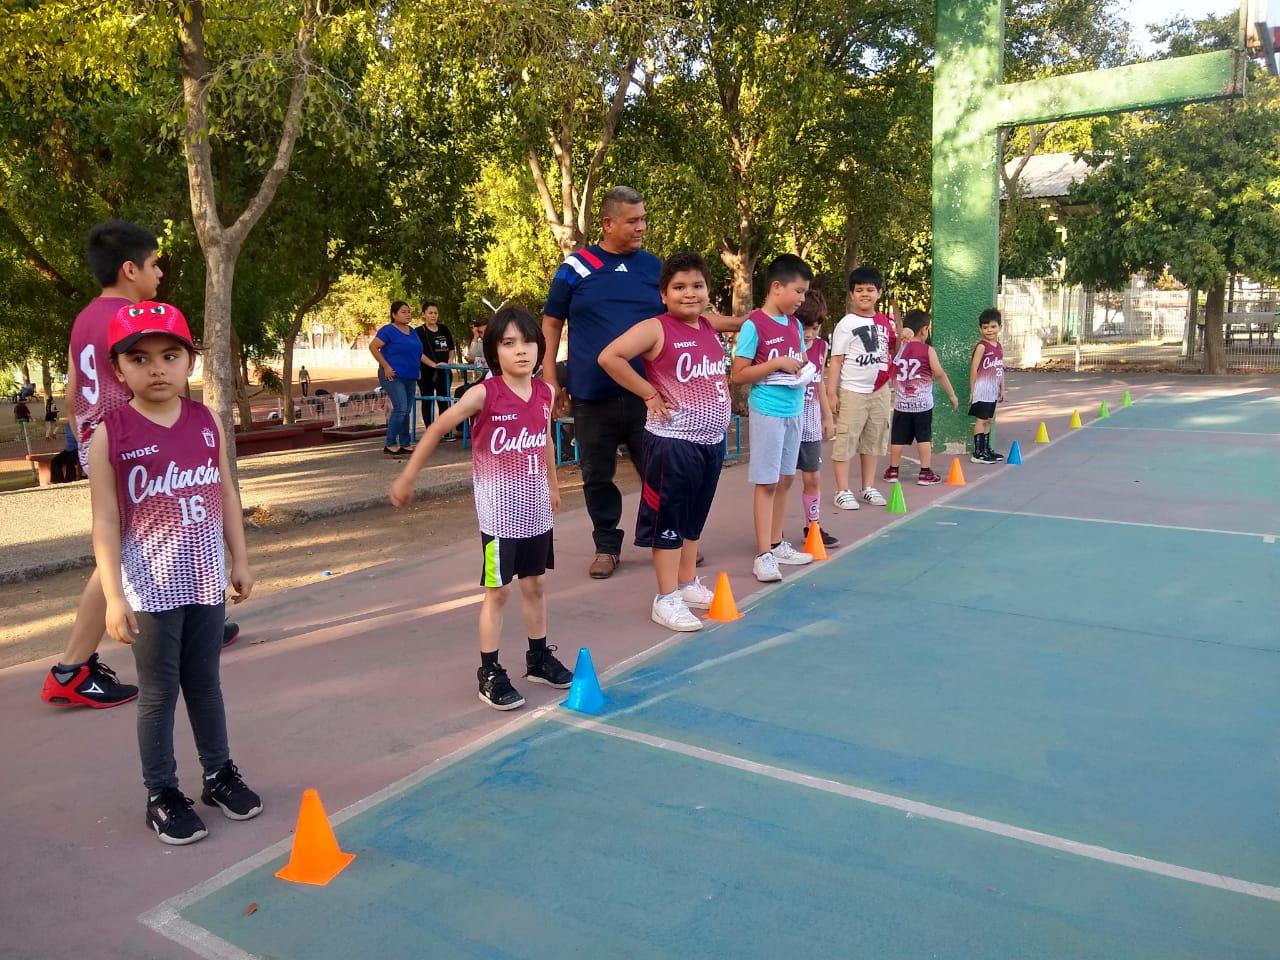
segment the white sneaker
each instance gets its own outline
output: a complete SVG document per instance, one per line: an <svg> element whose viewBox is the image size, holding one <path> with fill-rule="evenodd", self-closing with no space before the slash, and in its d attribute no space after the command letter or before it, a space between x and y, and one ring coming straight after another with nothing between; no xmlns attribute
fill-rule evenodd
<svg viewBox="0 0 1280 960"><path fill-rule="evenodd" d="M783 540L772 551L774 557L779 564L792 565L805 565L813 562L813 555L796 550L790 542Z"/></svg>
<svg viewBox="0 0 1280 960"><path fill-rule="evenodd" d="M753 564L753 574L759 582L776 582L782 579L777 559L771 551L756 558Z"/></svg>
<svg viewBox="0 0 1280 960"><path fill-rule="evenodd" d="M714 593L703 584L700 577L696 577L692 582L681 587L679 592L686 606L691 608L710 609L714 598Z"/></svg>
<svg viewBox="0 0 1280 960"><path fill-rule="evenodd" d="M703 628L703 622L690 611L679 591L672 594L655 596L651 612L651 619L656 623L679 632L693 632Z"/></svg>
<svg viewBox="0 0 1280 960"><path fill-rule="evenodd" d="M838 492L835 496L834 501L834 505L839 508L847 510L857 510L860 506L855 496L851 490L846 489Z"/></svg>
<svg viewBox="0 0 1280 960"><path fill-rule="evenodd" d="M884 506L887 502L883 495L874 487L866 487L860 492L861 499L872 505L879 506Z"/></svg>

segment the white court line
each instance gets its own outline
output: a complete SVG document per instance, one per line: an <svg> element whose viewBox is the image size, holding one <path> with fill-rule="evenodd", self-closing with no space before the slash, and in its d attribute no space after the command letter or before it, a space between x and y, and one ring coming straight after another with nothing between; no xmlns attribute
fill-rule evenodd
<svg viewBox="0 0 1280 960"><path fill-rule="evenodd" d="M947 504L941 505L941 509L994 514L1008 516L1015 516L1116 525L1141 527L1155 529L1260 538L1265 542L1274 542L1274 535L1258 532L1218 529L1123 520L1063 515L1036 512Z"/></svg>
<svg viewBox="0 0 1280 960"><path fill-rule="evenodd" d="M1202 428L1192 427L1186 428L1134 427L1114 426L1106 426L1104 430L1143 432L1157 432L1187 434L1200 434L1207 433L1236 436L1265 437L1275 439L1280 439L1280 434L1263 431L1237 431L1223 430L1207 426ZM1090 424L1098 422L1094 420Z"/></svg>
<svg viewBox="0 0 1280 960"><path fill-rule="evenodd" d="M1113 850L1056 836L894 795L810 775L676 741L616 727L606 722L560 713L554 718L563 723L619 739L799 786L904 812L911 815L948 823L1068 854L1243 895L1280 903L1280 887L1248 881Z"/></svg>

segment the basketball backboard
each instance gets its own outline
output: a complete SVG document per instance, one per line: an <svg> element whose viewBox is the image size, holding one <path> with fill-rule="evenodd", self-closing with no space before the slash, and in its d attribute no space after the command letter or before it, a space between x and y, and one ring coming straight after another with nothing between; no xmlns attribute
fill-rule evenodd
<svg viewBox="0 0 1280 960"><path fill-rule="evenodd" d="M1277 75L1277 47L1280 43L1280 0L1246 0L1245 8L1246 12L1245 27L1247 48L1251 54L1264 60L1268 70L1273 75Z"/></svg>

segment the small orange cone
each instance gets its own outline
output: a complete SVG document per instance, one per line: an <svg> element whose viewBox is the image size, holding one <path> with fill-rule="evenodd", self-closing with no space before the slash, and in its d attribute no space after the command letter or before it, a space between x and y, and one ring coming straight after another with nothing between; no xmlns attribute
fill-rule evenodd
<svg viewBox="0 0 1280 960"><path fill-rule="evenodd" d="M959 457L955 457L952 462L947 480L947 485L958 486L964 486L966 482L961 465Z"/></svg>
<svg viewBox="0 0 1280 960"><path fill-rule="evenodd" d="M721 572L718 577L711 607L705 618L719 622L731 622L741 619L743 615L739 613L731 589L727 573Z"/></svg>
<svg viewBox="0 0 1280 960"><path fill-rule="evenodd" d="M825 561L829 559L821 534L820 526L816 521L809 524L809 530L804 547L804 552L811 554L815 561Z"/></svg>
<svg viewBox="0 0 1280 960"><path fill-rule="evenodd" d="M289 863L276 873L277 877L291 882L322 886L326 885L356 858L355 854L341 851L317 792L313 789L306 789L303 794Z"/></svg>

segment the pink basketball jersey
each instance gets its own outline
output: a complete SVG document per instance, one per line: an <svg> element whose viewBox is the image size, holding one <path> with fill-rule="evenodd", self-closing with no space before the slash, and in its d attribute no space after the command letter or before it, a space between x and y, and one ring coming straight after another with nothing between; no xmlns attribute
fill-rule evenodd
<svg viewBox="0 0 1280 960"><path fill-rule="evenodd" d="M904 412L925 412L934 407L933 383L928 344L923 341L915 339L901 342L893 361L895 370L895 409Z"/></svg>
<svg viewBox="0 0 1280 960"><path fill-rule="evenodd" d="M983 340L979 344L983 351L973 386L973 399L977 402L998 402L1000 390L1004 377L1003 348L998 342L993 344Z"/></svg>
<svg viewBox="0 0 1280 960"><path fill-rule="evenodd" d="M759 365L782 356L790 356L803 362L805 355L803 340L803 328L794 316L787 316L788 324L784 327L762 309L756 309L745 318L753 322L759 337L757 348L754 356L751 361L751 365Z"/></svg>
<svg viewBox="0 0 1280 960"><path fill-rule="evenodd" d="M731 412L726 377L726 354L715 331L704 317L699 318L697 327L692 327L668 313L658 316L663 328L664 345L654 360L644 360L645 374L650 383L675 406L669 422L663 422L650 411L645 430L655 435L709 445L721 443L727 430Z"/></svg>
<svg viewBox="0 0 1280 960"><path fill-rule="evenodd" d="M817 394L822 385L819 380L814 380L805 387L801 440L807 442L822 440L822 426L820 401ZM828 344L820 337L816 337L806 351L806 359L820 371L824 368Z"/></svg>
<svg viewBox="0 0 1280 960"><path fill-rule="evenodd" d="M500 538L525 538L541 535L552 529L553 521L547 471L547 446L552 394L550 387L541 379L532 380L532 392L528 400L520 399L501 376L493 376L483 382L485 397L482 409L471 421L474 500L481 533Z"/></svg>
<svg viewBox="0 0 1280 960"><path fill-rule="evenodd" d="M131 392L115 375L111 365L108 338L108 324L119 309L132 303L125 298L99 296L86 305L75 319L70 339L70 362L74 365L77 383L75 395L72 399L77 428L78 455L82 467L87 473L89 446L92 434L103 420L105 414L128 403L132 396Z"/></svg>
<svg viewBox="0 0 1280 960"><path fill-rule="evenodd" d="M136 611L163 612L189 604L219 605L225 598L226 575L223 545L222 489L219 462L220 444L213 415L204 405L182 398L182 411L176 423L167 428L155 423L127 404L107 412L103 419L109 433L109 458L114 470L121 523L121 559L124 593L131 607Z"/></svg>

